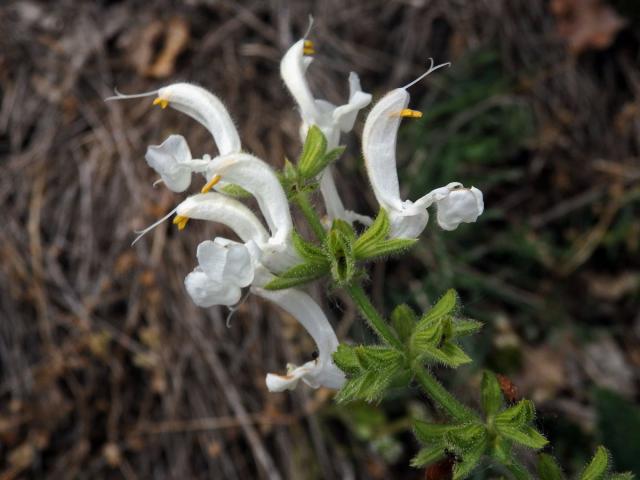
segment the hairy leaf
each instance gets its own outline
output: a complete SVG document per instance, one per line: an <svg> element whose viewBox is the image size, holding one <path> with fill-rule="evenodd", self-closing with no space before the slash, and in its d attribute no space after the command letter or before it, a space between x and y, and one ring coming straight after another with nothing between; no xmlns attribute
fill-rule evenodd
<svg viewBox="0 0 640 480"><path fill-rule="evenodd" d="M548 454L543 453L539 455L537 470L540 480L564 480L564 476L560 467L552 456Z"/></svg>
<svg viewBox="0 0 640 480"><path fill-rule="evenodd" d="M326 138L320 129L316 125L312 125L308 130L301 155L298 162L298 166L301 176L306 179L316 175L312 174L318 167L318 163L321 162L326 152L327 144Z"/></svg>
<svg viewBox="0 0 640 480"><path fill-rule="evenodd" d="M529 426L518 427L511 425L496 425L496 428L501 435L515 442L536 450L544 447L548 442L548 440L533 428Z"/></svg>
<svg viewBox="0 0 640 480"><path fill-rule="evenodd" d="M312 263L322 264L329 263L322 248L311 243L302 238L295 230L292 234L292 243L297 253L306 261Z"/></svg>
<svg viewBox="0 0 640 480"><path fill-rule="evenodd" d="M491 371L484 370L481 385L481 398L482 408L486 416L491 416L496 414L503 406L503 397L499 382L496 377Z"/></svg>
<svg viewBox="0 0 640 480"><path fill-rule="evenodd" d="M344 344L340 344L335 352L334 352L332 357L334 362L341 370L347 374L356 374L362 371L362 367L359 360L354 347L351 347Z"/></svg>
<svg viewBox="0 0 640 480"><path fill-rule="evenodd" d="M581 475L579 480L599 480L605 478L609 465L609 452L604 447L600 446L596 450L594 456Z"/></svg>
<svg viewBox="0 0 640 480"><path fill-rule="evenodd" d="M440 299L420 320L418 324L417 329L427 328L430 325L435 321L447 316L452 315L457 305L457 295L454 289L450 289Z"/></svg>
<svg viewBox="0 0 640 480"><path fill-rule="evenodd" d="M440 445L433 445L421 449L411 461L410 466L418 468L423 467L427 465L432 464L440 460L445 457L444 447Z"/></svg>

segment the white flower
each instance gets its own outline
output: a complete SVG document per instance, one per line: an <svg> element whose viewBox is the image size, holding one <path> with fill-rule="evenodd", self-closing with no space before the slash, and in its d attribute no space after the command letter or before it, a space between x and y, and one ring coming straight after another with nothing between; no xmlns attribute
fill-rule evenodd
<svg viewBox="0 0 640 480"><path fill-rule="evenodd" d="M219 99L204 88L187 83L175 83L154 91L140 94L124 95L116 91L117 95L107 98L107 101L158 95L153 104L164 108L171 107L193 118L205 127L213 137L220 155L225 155L241 152L241 142L236 128L227 110ZM169 189L176 192L181 192L189 188L192 172L203 172L211 157L206 156L201 159L192 159L190 150L184 138L178 135L171 135L160 146L150 146L145 156L148 163L160 176Z"/></svg>
<svg viewBox="0 0 640 480"><path fill-rule="evenodd" d="M205 171L210 159L192 159L190 150L184 137L177 135L171 135L160 145L152 145L148 147L145 157L147 162L160 176L165 185L171 190L175 192L181 192L187 189L191 182L191 177L193 172L200 172Z"/></svg>
<svg viewBox="0 0 640 480"><path fill-rule="evenodd" d="M314 98L306 79L306 71L312 61L313 45L309 40L301 39L288 49L282 60L280 66L281 75L287 87L298 105L302 119L300 130L301 140L305 140L309 126L316 125L326 135L328 150L337 147L339 142L341 132L346 133L352 130L358 113L371 102L371 95L362 91L358 76L352 71L349 76L349 100L345 105L337 106L325 100ZM336 188L330 166L321 175L320 188L326 207L329 219L338 218L346 220L351 223L355 220L368 222L367 218L345 210Z"/></svg>
<svg viewBox="0 0 640 480"><path fill-rule="evenodd" d="M397 133L402 117L420 117L421 113L407 108L410 98L406 88L416 82L413 82L406 87L395 89L383 97L373 108L366 120L363 132L363 150L367 172L375 195L381 207L388 212L391 224L391 237L415 238L424 230L429 218L427 208L435 203L438 208L437 222L444 230L454 230L461 222L475 222L484 209L482 193L477 188L465 189L458 181L436 189L415 201L401 200L395 157ZM439 67L432 67L427 74Z"/></svg>
<svg viewBox="0 0 640 480"><path fill-rule="evenodd" d="M320 307L305 293L296 289L289 289L277 291L270 291L256 287L252 287L252 292L277 304L298 320L312 337L316 343L318 354L317 358L297 367L289 364L285 375L271 373L266 376L267 388L274 393L294 389L301 380L315 389L321 386L338 390L345 383L345 376L332 361L332 355L336 350L339 343L334 331Z"/></svg>
<svg viewBox="0 0 640 480"><path fill-rule="evenodd" d="M208 307L216 305L225 305L229 306L238 303L241 297L241 289L250 285L253 280L256 260L251 254L248 247L244 244L217 237L215 240L202 242L197 249L198 267L186 277L185 284L187 291L197 305L203 307Z"/></svg>
<svg viewBox="0 0 640 480"><path fill-rule="evenodd" d="M244 243L240 243L221 238L201 243L198 248L198 267L188 275L185 281L187 291L197 305L205 307L216 305L233 305L240 299L242 287L251 286L252 292L279 305L296 318L314 339L319 353L318 358L298 367L292 367L286 375L267 374L267 385L270 391L281 391L295 388L300 380L315 388L322 386L337 389L344 383L344 375L333 363L331 356L338 346L338 341L330 324L321 309L307 294L295 289L269 291L262 288L279 272L301 262L296 253L287 247L283 251L272 248L274 242L255 215L238 201L214 192L197 194L185 200L175 209L179 217L199 219L223 223L233 230Z"/></svg>

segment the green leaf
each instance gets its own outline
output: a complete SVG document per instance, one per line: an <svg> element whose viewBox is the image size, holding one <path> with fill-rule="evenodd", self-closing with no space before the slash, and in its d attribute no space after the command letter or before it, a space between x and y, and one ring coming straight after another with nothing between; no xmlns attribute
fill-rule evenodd
<svg viewBox="0 0 640 480"><path fill-rule="evenodd" d="M417 241L417 239L409 239L397 238L373 243L372 243L354 252L357 260L369 260L377 258L400 254L411 248Z"/></svg>
<svg viewBox="0 0 640 480"><path fill-rule="evenodd" d="M555 460L552 456L548 454L542 453L539 457L537 468L538 475L541 480L564 480L564 476L561 469Z"/></svg>
<svg viewBox="0 0 640 480"><path fill-rule="evenodd" d="M421 442L427 444L442 442L446 435L453 430L460 428L460 425L456 424L437 424L416 420L414 423L414 432L416 437Z"/></svg>
<svg viewBox="0 0 640 480"><path fill-rule="evenodd" d="M620 473L614 474L609 476L608 480L633 480L636 478L634 474L630 472L623 472L625 473Z"/></svg>
<svg viewBox="0 0 640 480"><path fill-rule="evenodd" d="M462 460L454 465L453 472L453 479L465 479L478 465L487 448L487 438L485 434L476 439L473 445L463 450L462 455Z"/></svg>
<svg viewBox="0 0 640 480"><path fill-rule="evenodd" d="M298 162L298 166L300 173L303 178L307 179L313 176L312 174L318 167L318 163L322 162L323 157L325 156L327 144L326 138L320 129L316 125L312 125L308 130L301 155Z"/></svg>
<svg viewBox="0 0 640 480"><path fill-rule="evenodd" d="M292 234L292 243L296 251L302 258L308 262L320 264L328 264L328 261L322 248L319 247L303 239L295 230Z"/></svg>
<svg viewBox="0 0 640 480"><path fill-rule="evenodd" d="M420 320L416 328L418 329L426 328L435 321L452 314L456 308L457 304L457 295L454 289L450 289L440 299Z"/></svg>
<svg viewBox="0 0 640 480"><path fill-rule="evenodd" d="M458 426L457 428L453 429L446 433L448 444L455 448L462 449L459 451L465 451L478 443L482 439L486 437L486 428L484 425L477 422L471 422Z"/></svg>
<svg viewBox="0 0 640 480"><path fill-rule="evenodd" d="M379 371L384 370L398 370L404 366L404 358L403 354L394 348L378 346L359 346L355 348L355 352L358 359L363 368L367 370L375 370Z"/></svg>
<svg viewBox="0 0 640 480"><path fill-rule="evenodd" d="M444 447L440 445L435 445L423 448L422 448L411 461L410 465L413 467L420 468L434 463L444 458L446 454L445 455Z"/></svg>
<svg viewBox="0 0 640 480"><path fill-rule="evenodd" d="M266 284L264 288L267 290L277 290L294 287L295 286L308 283L325 275L328 271L328 265L322 265L311 263L305 263L297 265L282 273L277 277Z"/></svg>
<svg viewBox="0 0 640 480"><path fill-rule="evenodd" d="M334 362L341 370L347 374L356 374L362 371L362 367L359 360L354 347L351 347L344 344L340 344L335 352L334 352L332 357Z"/></svg>
<svg viewBox="0 0 640 480"><path fill-rule="evenodd" d="M333 149L328 152L317 161L307 170L301 169L301 174L304 179L313 179L332 163L336 161L344 152L346 148L345 146L340 146Z"/></svg>
<svg viewBox="0 0 640 480"><path fill-rule="evenodd" d="M542 449L548 442L548 440L533 428L529 426L520 427L520 428L510 425L500 425L496 424L496 428L501 435L513 441L533 449Z"/></svg>
<svg viewBox="0 0 640 480"><path fill-rule="evenodd" d="M396 372L383 370L381 371L371 370L359 376L348 379L336 397L336 402L341 403L361 399L370 402L378 401L384 394L392 380L393 376Z"/></svg>
<svg viewBox="0 0 640 480"><path fill-rule="evenodd" d="M505 466L508 470L513 476L517 480L530 480L532 477L525 467L518 462L514 459L509 463L505 464Z"/></svg>
<svg viewBox="0 0 640 480"><path fill-rule="evenodd" d="M228 196L241 199L242 198L246 198L251 197L251 193L246 190L240 186L235 184L228 184L220 188L221 192Z"/></svg>
<svg viewBox="0 0 640 480"><path fill-rule="evenodd" d="M456 319L453 323L453 338L461 337L470 335L475 333L481 329L484 323L475 320L469 319Z"/></svg>
<svg viewBox="0 0 640 480"><path fill-rule="evenodd" d="M533 402L527 399L523 399L513 406L503 411L496 416L496 425L510 426L519 427L531 423L535 417L535 408Z"/></svg>
<svg viewBox="0 0 640 480"><path fill-rule="evenodd" d="M604 447L600 446L597 449L595 454L591 461L580 476L580 480L597 480L604 479L609 466L609 452Z"/></svg>
<svg viewBox="0 0 640 480"><path fill-rule="evenodd" d="M417 321L417 315L408 305L403 304L396 307L391 314L391 322L394 329L402 341L405 342L410 338Z"/></svg>
<svg viewBox="0 0 640 480"><path fill-rule="evenodd" d="M412 354L416 355L419 361L434 362L440 363L449 367L456 368L464 364L470 363L472 360L460 347L455 344L450 342L446 342L439 348L435 346L433 342L438 339L438 333L431 336L431 330L426 330L421 332L415 332L412 338L411 349ZM424 335L430 335L431 338L425 337L423 340Z"/></svg>
<svg viewBox="0 0 640 480"><path fill-rule="evenodd" d="M367 228L357 240L354 246L354 250L360 255L370 246L386 239L390 229L390 225L387 213L384 209L380 209L372 225Z"/></svg>
<svg viewBox="0 0 640 480"><path fill-rule="evenodd" d="M481 385L481 398L482 408L486 416L493 416L503 407L503 397L499 382L496 377L491 371L484 370Z"/></svg>

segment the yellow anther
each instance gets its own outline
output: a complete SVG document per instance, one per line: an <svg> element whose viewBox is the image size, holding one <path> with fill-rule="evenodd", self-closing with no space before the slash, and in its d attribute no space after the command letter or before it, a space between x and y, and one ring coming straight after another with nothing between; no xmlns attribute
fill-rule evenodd
<svg viewBox="0 0 640 480"><path fill-rule="evenodd" d="M416 110L408 109L404 109L399 112L398 113L397 115L401 117L416 118L420 118L423 116L422 112Z"/></svg>
<svg viewBox="0 0 640 480"><path fill-rule="evenodd" d="M310 40L305 40L303 44L303 54L306 55L311 55L315 54L314 45L312 41Z"/></svg>
<svg viewBox="0 0 640 480"><path fill-rule="evenodd" d="M169 104L169 101L163 98L158 97L153 101L153 105L161 105L159 106L163 109L166 109Z"/></svg>
<svg viewBox="0 0 640 480"><path fill-rule="evenodd" d="M177 225L179 230L181 231L185 229L187 224L189 220L189 217L184 216L180 215L177 215L173 220L173 224Z"/></svg>
<svg viewBox="0 0 640 480"><path fill-rule="evenodd" d="M210 191L221 179L221 175L215 175L201 188L201 193L206 193Z"/></svg>

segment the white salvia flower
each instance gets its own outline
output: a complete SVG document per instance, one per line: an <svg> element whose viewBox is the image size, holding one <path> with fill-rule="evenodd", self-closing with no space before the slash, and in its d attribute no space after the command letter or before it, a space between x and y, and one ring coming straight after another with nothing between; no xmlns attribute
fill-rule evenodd
<svg viewBox="0 0 640 480"><path fill-rule="evenodd" d="M203 125L213 137L220 155L227 155L241 151L241 142L236 128L227 110L219 99L204 88L187 83L175 83L154 91L140 94L124 95L116 91L117 95L107 98L108 101L157 95L153 103L164 109L169 106L191 117ZM159 146L150 146L145 156L148 163L160 176L169 189L176 192L181 192L187 189L191 180L191 173L204 171L210 158L192 159L188 145L182 136L172 135Z"/></svg>
<svg viewBox="0 0 640 480"><path fill-rule="evenodd" d="M409 200L401 200L395 157L398 128L403 117L421 117L421 113L407 108L410 96L406 89L415 83L415 81L404 87L393 90L383 97L373 108L366 120L363 132L363 150L367 172L375 195L381 207L388 212L391 224L391 237L415 238L424 230L429 218L427 208L436 203L438 210L437 221L444 230L453 230L462 222L475 222L484 209L482 192L474 187L466 189L458 181L436 189L414 202ZM417 81L438 68L432 66L428 72L420 77Z"/></svg>
<svg viewBox="0 0 640 480"><path fill-rule="evenodd" d="M322 310L307 294L295 289L269 291L262 288L274 278L272 272L277 273L302 261L290 248L282 252L270 248L274 242L255 215L245 206L238 201L214 192L209 192L196 195L185 200L176 209L177 215L186 218L199 219L223 223L235 232L245 244L219 238L201 243L198 248L199 265L185 280L187 291L197 305L205 307L216 305L234 305L241 297L241 288L251 285L252 292L278 304L297 319L314 339L319 353L318 358L299 367L292 367L286 375L267 374L267 385L270 391L281 391L295 388L300 380L315 388L322 386L337 389L344 383L344 374L336 367L331 358L338 345L336 335Z"/></svg>
<svg viewBox="0 0 640 480"><path fill-rule="evenodd" d="M287 87L298 105L302 119L300 130L301 140L305 139L309 128L314 124L321 130L327 139L328 150L337 147L339 142L341 132L346 133L352 130L359 111L367 106L371 101L371 95L362 91L358 76L352 71L349 76L349 100L345 105L337 106L325 100L314 98L306 78L306 71L312 61L313 45L310 40L301 39L288 49L282 60L280 66L281 75ZM351 223L355 220L368 222L367 217L363 217L345 210L337 191L330 166L321 174L320 189L327 209L327 213L330 219L337 218L346 220Z"/></svg>
<svg viewBox="0 0 640 480"><path fill-rule="evenodd" d="M301 380L313 388L324 387L335 389L341 388L345 381L345 376L339 368L332 362L332 355L336 350L339 343L334 331L320 307L305 293L296 289L290 289L275 291L270 291L254 286L252 292L277 304L299 321L316 342L318 357L300 366L288 365L287 374L283 375L269 373L266 378L267 388L274 393L294 389Z"/></svg>

